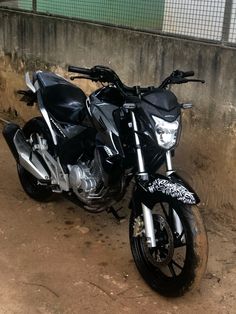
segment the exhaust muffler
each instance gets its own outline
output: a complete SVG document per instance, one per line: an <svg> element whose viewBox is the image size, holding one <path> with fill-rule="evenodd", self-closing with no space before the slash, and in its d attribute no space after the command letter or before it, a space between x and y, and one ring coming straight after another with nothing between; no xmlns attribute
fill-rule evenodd
<svg viewBox="0 0 236 314"><path fill-rule="evenodd" d="M17 124L9 123L5 125L3 131L3 135L14 157L18 163L34 176L38 179L44 181L49 181L49 176L48 172L42 164L42 163L37 156L37 154L33 151L31 147L27 142L21 129Z"/></svg>

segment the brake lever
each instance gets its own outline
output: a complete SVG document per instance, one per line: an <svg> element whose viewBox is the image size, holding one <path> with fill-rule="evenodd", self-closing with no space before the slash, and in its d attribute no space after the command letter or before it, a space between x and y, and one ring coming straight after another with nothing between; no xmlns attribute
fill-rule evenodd
<svg viewBox="0 0 236 314"><path fill-rule="evenodd" d="M175 77L177 78L172 78L171 80L171 84L181 84L191 82L201 82L203 85L205 82L205 80L194 79L190 79Z"/></svg>
<svg viewBox="0 0 236 314"><path fill-rule="evenodd" d="M203 84L205 83L205 80L195 79L189 79L188 82L199 82Z"/></svg>
<svg viewBox="0 0 236 314"><path fill-rule="evenodd" d="M100 81L100 79L96 77L92 78L94 77L82 76L73 76L69 78L71 79L69 80L73 80L72 81L76 79L86 79L97 82L98 81Z"/></svg>
<svg viewBox="0 0 236 314"><path fill-rule="evenodd" d="M70 80L72 80L72 81L76 79L84 78L86 77L80 76L72 76L71 75Z"/></svg>

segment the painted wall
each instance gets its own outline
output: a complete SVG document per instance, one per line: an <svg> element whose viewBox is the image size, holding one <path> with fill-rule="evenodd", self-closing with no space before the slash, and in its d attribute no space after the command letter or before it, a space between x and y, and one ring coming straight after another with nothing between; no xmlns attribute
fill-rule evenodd
<svg viewBox="0 0 236 314"><path fill-rule="evenodd" d="M83 1L71 0L69 1L55 0L48 1L44 0L37 0L37 11L39 12L48 13L94 21L118 25L142 28L150 29L161 29L163 21L164 4L165 0L148 0L150 1L142 0L131 1L123 0L89 0ZM31 1L27 0L19 0L19 7L23 9L32 10Z"/></svg>

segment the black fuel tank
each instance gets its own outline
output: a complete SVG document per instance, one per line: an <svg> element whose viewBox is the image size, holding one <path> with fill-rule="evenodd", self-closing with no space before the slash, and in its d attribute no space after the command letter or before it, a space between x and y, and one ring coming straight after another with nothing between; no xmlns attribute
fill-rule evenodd
<svg viewBox="0 0 236 314"><path fill-rule="evenodd" d="M68 123L77 124L81 123L84 118L86 114L86 109L85 104L86 100L86 96L82 90L78 87L72 84L63 78L53 73L37 72L37 78L40 86L40 90L43 102L44 105L54 118L58 121Z"/></svg>

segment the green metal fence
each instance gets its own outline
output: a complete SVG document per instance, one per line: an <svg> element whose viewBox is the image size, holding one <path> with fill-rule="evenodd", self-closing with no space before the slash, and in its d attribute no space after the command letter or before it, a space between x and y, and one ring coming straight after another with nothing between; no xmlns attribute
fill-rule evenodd
<svg viewBox="0 0 236 314"><path fill-rule="evenodd" d="M81 19L95 22L142 29L161 29L163 22L164 4L165 0L129 0L131 1L123 0L84 0L80 1L76 0L69 0L65 1L59 0L53 0L49 1L43 0L32 1L26 0L18 0L18 8L28 10L32 10L33 7L38 12L58 15Z"/></svg>
<svg viewBox="0 0 236 314"><path fill-rule="evenodd" d="M36 12L43 14L48 14L67 17L99 23L131 28L177 36L217 42L227 45L236 45L236 0L68 0L64 1L60 0L53 0L49 1L43 0L15 0L9 1L0 0L0 7L7 7Z"/></svg>

